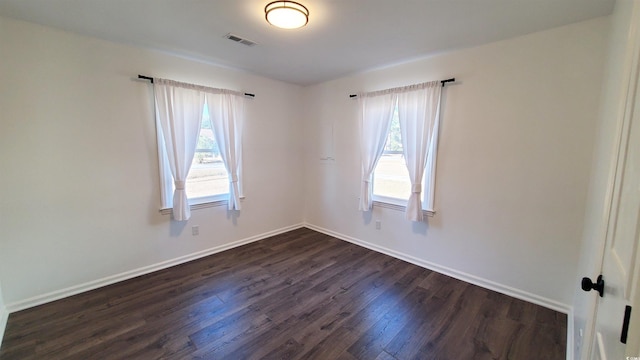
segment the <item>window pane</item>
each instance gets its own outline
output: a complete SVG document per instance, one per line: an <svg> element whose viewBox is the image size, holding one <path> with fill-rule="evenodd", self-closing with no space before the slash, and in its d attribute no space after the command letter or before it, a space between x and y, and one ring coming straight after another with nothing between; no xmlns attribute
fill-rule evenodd
<svg viewBox="0 0 640 360"><path fill-rule="evenodd" d="M375 195L408 200L410 193L410 184L409 177L404 158L402 154L383 154L378 163L374 173L374 188L373 190Z"/></svg>
<svg viewBox="0 0 640 360"><path fill-rule="evenodd" d="M400 126L397 106L390 124L390 128L385 145L384 151L374 171L374 181L373 188L374 200L400 205L404 205L409 198L411 191L411 184L403 153ZM431 210L433 207L433 201L431 197L431 193L433 184L433 173L435 170L435 158L436 142L432 142L427 159L422 184L422 202L423 208ZM434 138L437 142L437 126Z"/></svg>
<svg viewBox="0 0 640 360"><path fill-rule="evenodd" d="M220 152L214 137L212 127L205 107L205 112L196 151L186 183L186 191L189 199L226 194L229 192L228 174L220 156Z"/></svg>
<svg viewBox="0 0 640 360"><path fill-rule="evenodd" d="M401 139L401 135L397 107L394 112L386 142L384 152L379 161L374 172L374 187L373 191L375 195L399 199L408 200L410 193L410 184L408 172L402 152L403 150Z"/></svg>
<svg viewBox="0 0 640 360"><path fill-rule="evenodd" d="M186 182L186 191L189 199L224 194L229 193L229 188L228 175L223 163L219 158L214 158L210 156L204 158L204 162L201 164L197 158L198 153L194 159L190 172Z"/></svg>
<svg viewBox="0 0 640 360"><path fill-rule="evenodd" d="M391 122L390 123L390 127L384 149L385 153L393 152L397 154L402 154L403 148L402 144L401 135L400 125L398 111L396 106Z"/></svg>

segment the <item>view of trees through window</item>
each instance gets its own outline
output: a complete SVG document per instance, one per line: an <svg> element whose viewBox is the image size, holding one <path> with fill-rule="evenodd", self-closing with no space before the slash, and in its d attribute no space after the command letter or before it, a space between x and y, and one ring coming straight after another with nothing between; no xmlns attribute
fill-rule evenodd
<svg viewBox="0 0 640 360"><path fill-rule="evenodd" d="M374 195L406 200L409 198L411 188L408 171L406 165L403 153L399 120L397 107L396 106L391 123L383 154L378 162L374 174L374 182L373 191Z"/></svg>
<svg viewBox="0 0 640 360"><path fill-rule="evenodd" d="M229 192L228 174L220 155L220 150L214 136L212 124L209 118L207 106L205 106L202 124L196 149L191 168L186 183L186 192L189 199L225 194Z"/></svg>

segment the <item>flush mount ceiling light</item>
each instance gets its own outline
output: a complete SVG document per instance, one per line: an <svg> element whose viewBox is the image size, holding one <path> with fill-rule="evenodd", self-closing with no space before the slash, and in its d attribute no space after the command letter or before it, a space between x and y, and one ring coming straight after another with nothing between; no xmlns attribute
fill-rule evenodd
<svg viewBox="0 0 640 360"><path fill-rule="evenodd" d="M266 21L277 27L285 29L294 29L302 27L306 25L308 21L309 12L307 8L299 3L291 1L275 1L266 5L265 10Z"/></svg>

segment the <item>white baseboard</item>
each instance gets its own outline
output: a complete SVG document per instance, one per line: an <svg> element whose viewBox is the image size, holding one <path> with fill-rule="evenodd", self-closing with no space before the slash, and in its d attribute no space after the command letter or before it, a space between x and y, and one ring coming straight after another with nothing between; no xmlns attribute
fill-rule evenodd
<svg viewBox="0 0 640 360"><path fill-rule="evenodd" d="M0 346L1 348L3 337L5 332L8 319L9 313L5 307L0 304Z"/></svg>
<svg viewBox="0 0 640 360"><path fill-rule="evenodd" d="M7 304L5 312L11 313L57 300L102 287L143 275L147 274L204 257L253 242L303 227L305 225L300 223L253 236L226 244L179 257L158 263L99 279L74 286L40 295L13 303Z"/></svg>
<svg viewBox="0 0 640 360"><path fill-rule="evenodd" d="M470 274L450 268L406 254L342 234L311 224L305 223L305 227L366 248L400 259L413 264L466 282L516 298L542 306L569 315L571 307L563 303L521 290Z"/></svg>

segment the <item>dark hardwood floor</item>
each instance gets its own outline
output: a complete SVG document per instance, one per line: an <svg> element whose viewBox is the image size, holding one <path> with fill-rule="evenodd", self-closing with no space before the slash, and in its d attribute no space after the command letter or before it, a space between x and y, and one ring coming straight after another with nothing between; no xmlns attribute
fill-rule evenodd
<svg viewBox="0 0 640 360"><path fill-rule="evenodd" d="M10 315L0 354L1 359L343 359L565 359L566 315L472 285L307 229L299 229L287 233L181 265Z"/></svg>

